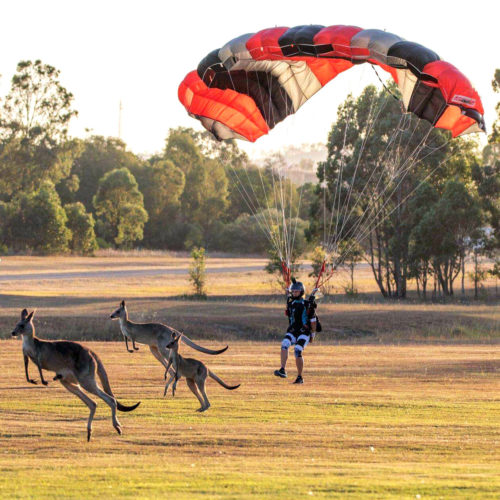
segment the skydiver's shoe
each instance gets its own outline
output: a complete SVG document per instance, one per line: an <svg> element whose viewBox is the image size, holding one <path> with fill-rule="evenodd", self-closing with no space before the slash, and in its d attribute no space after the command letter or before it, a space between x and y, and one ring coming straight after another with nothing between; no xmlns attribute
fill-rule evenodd
<svg viewBox="0 0 500 500"><path fill-rule="evenodd" d="M296 379L293 383L294 384L302 384L304 383L303 379L301 375L298 375Z"/></svg>
<svg viewBox="0 0 500 500"><path fill-rule="evenodd" d="M275 376L283 378L287 378L287 374L284 368L283 367L278 370L275 370L274 373Z"/></svg>

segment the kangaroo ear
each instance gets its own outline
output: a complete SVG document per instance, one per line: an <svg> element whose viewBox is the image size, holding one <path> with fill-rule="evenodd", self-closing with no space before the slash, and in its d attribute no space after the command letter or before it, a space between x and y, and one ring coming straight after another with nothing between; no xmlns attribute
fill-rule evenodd
<svg viewBox="0 0 500 500"><path fill-rule="evenodd" d="M36 310L34 310L27 316L26 321L29 321L27 322L31 321L34 315Z"/></svg>
<svg viewBox="0 0 500 500"><path fill-rule="evenodd" d="M177 343L181 338L183 335L183 333L181 333L177 336L176 341Z"/></svg>
<svg viewBox="0 0 500 500"><path fill-rule="evenodd" d="M121 302L121 307L125 307L125 302L123 299Z"/></svg>
<svg viewBox="0 0 500 500"><path fill-rule="evenodd" d="M21 314L21 318L22 320L26 319L27 315L28 317L28 312L26 308L22 310Z"/></svg>

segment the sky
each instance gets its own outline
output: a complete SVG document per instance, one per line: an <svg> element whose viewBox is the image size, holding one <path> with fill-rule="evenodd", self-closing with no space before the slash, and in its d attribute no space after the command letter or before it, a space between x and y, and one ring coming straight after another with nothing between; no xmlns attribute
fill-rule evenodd
<svg viewBox="0 0 500 500"><path fill-rule="evenodd" d="M206 54L240 35L276 26L351 24L361 27L383 29L433 49L443 59L457 66L470 80L482 97L488 130L495 119L494 105L500 98L491 88L495 68L500 67L500 37L498 27L500 12L498 2L487 0L464 3L446 0L390 1L285 1L183 1L47 0L2 2L0 78L0 96L7 94L17 64L20 60L39 59L60 69L62 84L75 95L74 106L80 114L73 122L70 131L73 136L85 137L91 134L119 136L119 107L122 102L121 137L135 154L149 155L161 151L170 127L185 126L202 129L198 121L189 117L177 97L177 87L186 74L194 69ZM370 66L364 64L343 73L314 96L296 113L254 144L239 141L240 146L254 158L262 156L265 151L276 150L291 144L326 142L338 106L350 92L359 93L366 84L379 82Z"/></svg>

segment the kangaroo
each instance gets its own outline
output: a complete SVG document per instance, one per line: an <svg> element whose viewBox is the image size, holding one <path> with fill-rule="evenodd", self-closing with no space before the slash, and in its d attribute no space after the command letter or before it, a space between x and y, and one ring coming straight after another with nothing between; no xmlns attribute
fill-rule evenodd
<svg viewBox="0 0 500 500"><path fill-rule="evenodd" d="M125 302L123 299L118 307L110 316L113 320L118 319L120 324L121 331L125 339L126 347L128 352L132 352L139 349L135 346L135 342L148 345L152 354L166 369L164 377L166 380L168 368L167 368L169 355L167 345L170 342L172 335L176 330L170 327L160 323L136 323L128 319L128 314ZM189 337L183 336L183 342L194 349L207 354L216 355L223 353L229 348L227 346L219 350L213 350L202 347L192 341ZM133 351L128 348L128 339L132 340Z"/></svg>
<svg viewBox="0 0 500 500"><path fill-rule="evenodd" d="M29 358L38 368L42 384L49 385L43 376L42 369L56 372L53 380L58 380L70 392L76 395L89 407L90 411L87 426L87 442L91 439L93 418L96 410L97 404L84 393L81 388L101 398L110 406L112 414L112 423L118 434L122 434L121 426L116 415L116 411L129 412L137 408L140 402L132 406L126 406L117 401L111 389L106 371L100 359L96 353L78 343L69 341L47 341L36 337L33 321L34 311L28 314L27 310L23 309L20 320L12 332L12 336L22 335L24 361L26 380L32 384L36 384L36 380L30 379L28 369ZM104 390L99 387L96 381L96 373L99 378Z"/></svg>
<svg viewBox="0 0 500 500"><path fill-rule="evenodd" d="M170 354L167 372L171 364L175 373L166 384L164 392L165 397L170 383L175 379L173 387L173 394L175 394L175 387L180 377L185 377L189 388L200 402L201 406L197 411L202 412L206 411L211 406L207 397L205 386L207 376L209 376L225 388L229 390L237 389L241 384L233 386L228 385L206 367L201 361L190 358L185 358L178 353L179 341L184 335L173 332L171 342L166 346L170 350Z"/></svg>

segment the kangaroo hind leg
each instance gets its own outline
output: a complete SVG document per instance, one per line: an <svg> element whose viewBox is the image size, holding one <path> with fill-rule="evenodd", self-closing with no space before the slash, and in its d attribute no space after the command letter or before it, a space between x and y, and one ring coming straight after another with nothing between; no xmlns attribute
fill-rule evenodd
<svg viewBox="0 0 500 500"><path fill-rule="evenodd" d="M89 407L90 411L87 427L87 441L90 441L92 432L92 423L97 406L97 404L84 393L81 390L78 386L67 381L63 379L60 379L62 385L70 392L77 396Z"/></svg>
<svg viewBox="0 0 500 500"><path fill-rule="evenodd" d="M95 378L89 377L79 379L79 382L82 387L89 392L99 397L105 401L111 409L112 415L112 422L113 426L120 436L122 434L121 425L117 418L117 406L116 399L105 392L99 388L95 379Z"/></svg>
<svg viewBox="0 0 500 500"><path fill-rule="evenodd" d="M205 387L206 378L199 378L196 380L196 384L199 390L199 391L203 397L204 402L202 404L202 408L198 411L202 412L206 411L211 406L208 399L206 392Z"/></svg>
<svg viewBox="0 0 500 500"><path fill-rule="evenodd" d="M168 364L168 357L166 358L163 357L156 346L149 346L151 352L156 359L164 366L165 370L167 370ZM165 371L164 379L166 380L167 376L167 371Z"/></svg>
<svg viewBox="0 0 500 500"><path fill-rule="evenodd" d="M197 398L199 400L201 407L196 411L201 411L204 407L204 401L200 394L199 393L195 382L194 379L187 378L186 380L189 388Z"/></svg>

